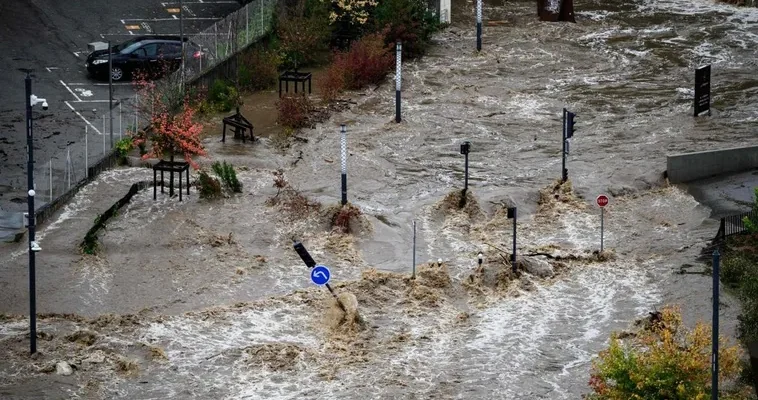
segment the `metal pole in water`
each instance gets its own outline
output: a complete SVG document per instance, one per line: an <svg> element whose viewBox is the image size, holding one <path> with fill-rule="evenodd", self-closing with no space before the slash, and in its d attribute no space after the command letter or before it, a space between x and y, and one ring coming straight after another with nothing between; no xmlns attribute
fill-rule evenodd
<svg viewBox="0 0 758 400"><path fill-rule="evenodd" d="M605 209L604 207L600 207L600 251L602 254L603 250L603 217L605 214Z"/></svg>
<svg viewBox="0 0 758 400"><path fill-rule="evenodd" d="M563 117L562 140L562 182L566 182L567 178L566 161L566 138L567 126L566 122L567 118L567 109L563 107Z"/></svg>
<svg viewBox="0 0 758 400"><path fill-rule="evenodd" d="M347 180L346 176L347 166L347 160L346 137L346 125L341 123L341 196L342 194L341 203L343 206L347 204Z"/></svg>
<svg viewBox="0 0 758 400"><path fill-rule="evenodd" d="M516 248L517 226L517 207L513 207L513 243L512 262L512 266L515 272L516 264Z"/></svg>
<svg viewBox="0 0 758 400"><path fill-rule="evenodd" d="M712 366L711 370L712 374L712 388L711 399L718 399L718 357L719 345L718 341L719 335L719 292L720 270L720 255L717 249L713 254L713 306L712 329Z"/></svg>
<svg viewBox="0 0 758 400"><path fill-rule="evenodd" d="M416 271L416 222L414 219L413 224L413 248L412 252L413 256L412 273L412 279L415 279Z"/></svg>
<svg viewBox="0 0 758 400"><path fill-rule="evenodd" d="M401 77L402 69L401 71L402 57L402 45L401 41L397 41L396 46L396 115L395 119L396 123L401 122Z"/></svg>
<svg viewBox="0 0 758 400"><path fill-rule="evenodd" d="M477 41L476 45L477 47L477 51L481 51L482 43L482 0L477 0L476 7L476 19Z"/></svg>

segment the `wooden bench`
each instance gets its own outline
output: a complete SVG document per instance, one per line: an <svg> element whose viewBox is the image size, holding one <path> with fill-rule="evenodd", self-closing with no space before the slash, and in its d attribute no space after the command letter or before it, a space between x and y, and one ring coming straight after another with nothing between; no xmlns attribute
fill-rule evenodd
<svg viewBox="0 0 758 400"><path fill-rule="evenodd" d="M223 123L222 142L225 142L225 140L227 125L229 125L233 128L234 132L234 138L237 139L242 138L244 144L245 143L246 137L246 131L249 130L250 136L251 141L254 141L253 129L253 125L239 112L239 107L236 108L236 114L223 118Z"/></svg>

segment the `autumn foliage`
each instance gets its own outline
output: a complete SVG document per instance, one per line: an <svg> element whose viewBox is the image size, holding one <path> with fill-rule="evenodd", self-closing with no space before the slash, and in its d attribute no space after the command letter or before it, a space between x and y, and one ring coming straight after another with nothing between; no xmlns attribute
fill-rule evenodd
<svg viewBox="0 0 758 400"><path fill-rule="evenodd" d="M395 62L393 48L384 44L384 31L367 35L352 44L348 50L343 52L338 51L334 54L333 62L326 71L323 78L319 82L324 100L331 101L337 98L338 94L344 90L357 90L369 85L381 83L394 66Z"/></svg>
<svg viewBox="0 0 758 400"><path fill-rule="evenodd" d="M649 326L622 340L616 333L612 336L609 348L601 352L598 358L594 360L589 383L594 393L587 398L591 399L623 400L636 399L679 399L683 400L710 399L711 331L709 326L700 321L691 331L682 326L681 313L677 307L666 307L661 312L658 318L650 322ZM719 364L719 381L728 381L736 379L739 373L740 349L736 346L728 346L724 339L720 339Z"/></svg>
<svg viewBox="0 0 758 400"><path fill-rule="evenodd" d="M137 77L134 83L137 88L139 102L138 106L142 114L148 116L148 124L147 129L137 131L134 135L134 146L147 145L147 151L141 159L171 157L173 161L174 155L180 155L195 169L199 168L198 164L193 160L193 156L205 156L206 152L199 137L202 130L202 125L194 120L197 110L190 98L183 93L178 82L172 82L168 79L159 81L152 81L143 77Z"/></svg>

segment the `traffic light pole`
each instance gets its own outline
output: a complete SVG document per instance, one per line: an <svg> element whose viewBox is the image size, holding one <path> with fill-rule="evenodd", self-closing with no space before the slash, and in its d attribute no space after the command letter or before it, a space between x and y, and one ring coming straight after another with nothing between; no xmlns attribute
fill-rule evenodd
<svg viewBox="0 0 758 400"><path fill-rule="evenodd" d="M566 153L567 119L567 109L563 107L563 118L562 141L562 182L566 182L568 178L568 172L566 168Z"/></svg>

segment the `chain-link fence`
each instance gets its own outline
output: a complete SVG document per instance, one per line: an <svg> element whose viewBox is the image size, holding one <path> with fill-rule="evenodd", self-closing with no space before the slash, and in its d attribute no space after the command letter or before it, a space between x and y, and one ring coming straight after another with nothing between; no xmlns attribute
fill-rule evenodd
<svg viewBox="0 0 758 400"><path fill-rule="evenodd" d="M35 200L35 206L38 218L44 219L74 194L79 186L87 182L103 170L111 167L117 160L114 154L111 139L114 144L124 137L136 127L146 123L147 115L141 115L137 106L139 100L136 98L123 101L114 106L112 123L109 115L103 115L98 119L82 124L82 130L83 136L81 140L70 144L46 160L36 158L34 172Z"/></svg>
<svg viewBox="0 0 758 400"><path fill-rule="evenodd" d="M185 81L191 81L224 61L249 45L256 42L271 30L273 19L273 14L277 4L277 0L255 0L215 23L203 31L193 36L188 39L190 48L194 50L199 46L201 50L188 52L188 56L185 60ZM173 74L181 74L181 71L177 71ZM175 78L170 80L181 81Z"/></svg>

